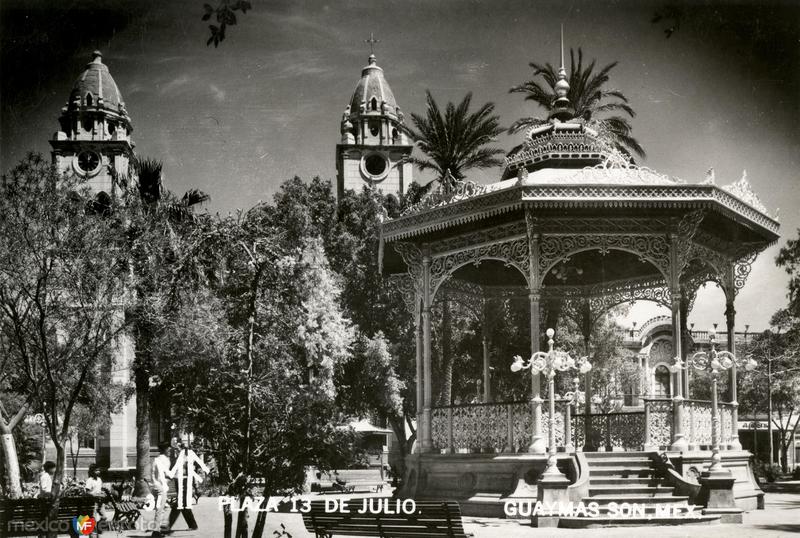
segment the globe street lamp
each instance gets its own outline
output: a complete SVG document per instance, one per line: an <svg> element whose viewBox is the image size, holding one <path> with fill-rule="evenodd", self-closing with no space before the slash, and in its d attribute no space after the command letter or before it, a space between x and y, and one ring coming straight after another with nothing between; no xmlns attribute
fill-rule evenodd
<svg viewBox="0 0 800 538"><path fill-rule="evenodd" d="M530 359L522 359L520 355L515 356L511 368L512 372L518 372L525 369L529 369L536 373L544 373L549 382L549 405L548 424L549 446L547 466L542 476L561 475L557 467L555 435L555 416L554 379L557 371L566 371L572 369L578 369L580 373L584 374L590 371L592 366L586 357L581 357L577 361L566 352L554 349L554 330L550 327L546 332L548 339L548 349L546 353L540 351L533 353Z"/></svg>
<svg viewBox="0 0 800 538"><path fill-rule="evenodd" d="M711 374L712 380L712 450L711 465L708 470L709 474L722 471L719 443L719 428L720 422L718 406L718 379L721 371L729 369L738 363L734 354L727 351L716 351L715 330L710 330L709 337L711 348L710 352L701 351L694 354L684 364L679 356L675 356L675 362L670 368L673 374L690 366L699 371L705 371ZM755 370L757 363L750 357L740 365L747 371Z"/></svg>

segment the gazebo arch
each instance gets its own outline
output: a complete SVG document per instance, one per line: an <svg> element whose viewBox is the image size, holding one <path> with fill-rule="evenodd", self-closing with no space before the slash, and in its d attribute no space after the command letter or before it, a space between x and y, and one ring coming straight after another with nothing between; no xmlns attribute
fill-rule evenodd
<svg viewBox="0 0 800 538"><path fill-rule="evenodd" d="M670 277L669 245L665 238L660 236L645 237L633 236L611 236L599 235L594 238L596 245L569 246L575 242L592 242L591 236L584 236L579 239L574 237L563 246L557 243L564 238L548 237L542 240L540 264L540 273L542 282L551 270L558 264L581 252L597 251L604 256L611 250L626 252L638 256L641 260L649 262L661 275L668 282Z"/></svg>

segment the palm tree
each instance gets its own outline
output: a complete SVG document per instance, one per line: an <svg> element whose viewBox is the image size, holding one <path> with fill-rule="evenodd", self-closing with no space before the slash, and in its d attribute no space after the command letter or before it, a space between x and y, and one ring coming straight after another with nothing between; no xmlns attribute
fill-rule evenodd
<svg viewBox="0 0 800 538"><path fill-rule="evenodd" d="M503 161L499 156L504 153L502 149L485 146L496 139L505 129L499 126L499 116L493 115L494 103L486 103L474 112L469 112L472 96L469 92L457 107L453 102L448 103L443 114L430 91L426 91L427 110L425 115L410 114L416 129L404 127L404 130L426 156L426 158L413 157L409 160L421 170L434 170L445 189L451 188L454 181L462 181L465 177L465 171L474 168L481 169L501 165ZM453 180L446 179L449 173Z"/></svg>
<svg viewBox="0 0 800 538"><path fill-rule="evenodd" d="M609 73L618 63L613 62L605 66L595 73L596 60L591 61L587 66L583 66L583 53L579 47L576 55L574 50L570 50L571 69L568 80L569 86L567 96L574 111L573 118L581 118L607 136L614 148L629 156L635 154L643 158L647 154L637 140L631 136L632 127L628 120L636 115L628 103L627 97L619 90L605 88L609 81ZM533 101L549 112L553 112L556 95L555 86L559 79L557 69L549 63L542 65L531 61L530 66L534 71L532 79L510 89L510 93L524 93L526 101ZM532 117L525 117L514 122L509 129L509 133L515 133L530 127L534 127L548 123L547 119ZM606 117L600 116L608 113L617 114ZM517 146L510 153L515 152L521 147ZM535 79L541 77L542 81Z"/></svg>
<svg viewBox="0 0 800 538"><path fill-rule="evenodd" d="M132 365L136 397L136 495L145 495L150 492L146 482L150 476L151 419L150 400L151 392L150 379L154 373L153 341L160 327L147 306L156 294L164 291L165 280L176 278L172 273L174 269L169 262L173 257L172 240L178 233L176 228L194 218L193 207L210 199L208 195L195 189L188 191L179 200L162 186L163 163L155 159L137 157L132 164L137 180L135 185L127 191L129 216L129 238L131 242L132 267L136 278L136 302L129 312L135 348L135 359Z"/></svg>

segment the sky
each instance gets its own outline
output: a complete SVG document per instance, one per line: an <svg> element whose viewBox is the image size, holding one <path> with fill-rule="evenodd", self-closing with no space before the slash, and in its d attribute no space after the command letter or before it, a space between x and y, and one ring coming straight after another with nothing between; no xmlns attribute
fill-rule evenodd
<svg viewBox="0 0 800 538"><path fill-rule="evenodd" d="M200 20L205 0L89 0L85 1L3 0L0 8L0 170L7 171L29 151L49 152L48 140L57 129L57 117L92 50L99 49L121 91L133 122L137 153L164 161L166 187L178 193L196 187L212 195L208 211L225 213L270 198L281 182L293 176L335 178L335 146L339 139L339 121L370 53L365 41L372 31L378 40L374 51L403 112L423 112L426 89L440 102L457 101L472 91L474 103L492 102L506 127L518 118L542 113L508 88L532 78L528 62L558 62L560 24L565 25L565 47L579 48L601 65L617 60L610 84L626 93L635 111L634 134L649 154L640 164L690 182L703 181L707 168L714 167L718 185L736 182L744 171L772 215L779 211L782 239L758 257L747 285L737 296L737 328L765 329L773 312L785 304L787 275L773 263L779 247L797 236L800 225L800 131L800 5L795 2L684 2L618 1L389 0L287 1L252 0L252 10L240 16L219 48L205 46L209 24ZM689 319L699 330L724 321L724 296L711 284L700 294ZM628 319L643 321L659 311L647 303L635 307ZM499 180L500 168L473 173L467 178L482 183ZM519 143L519 136L502 136L496 144L506 150Z"/></svg>

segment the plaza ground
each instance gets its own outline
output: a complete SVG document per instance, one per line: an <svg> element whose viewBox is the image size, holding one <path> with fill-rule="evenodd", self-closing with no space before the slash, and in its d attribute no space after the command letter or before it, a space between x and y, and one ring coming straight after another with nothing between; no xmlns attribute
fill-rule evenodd
<svg viewBox="0 0 800 538"><path fill-rule="evenodd" d="M464 526L467 533L472 533L476 538L569 537L607 536L636 537L650 535L668 538L699 536L706 537L761 537L800 534L800 488L791 492L767 493L765 497L765 509L744 514L744 523L740 525L725 524L692 526L623 527L581 530L559 529L537 529L529 526L529 520L510 520L490 518L464 517ZM218 506L218 498L201 498L194 511L199 527L196 531L189 530L183 518L179 518L174 528L173 538L220 538L223 534L223 518ZM274 538L274 532L285 530L291 538L302 538L314 536L305 530L301 515L296 513L269 513L263 538ZM127 538L148 538L151 533L140 530L133 530L126 533ZM152 519L152 513L144 513L145 524ZM250 515L250 530L255 520L255 515ZM351 495L350 498L364 497L366 495Z"/></svg>

